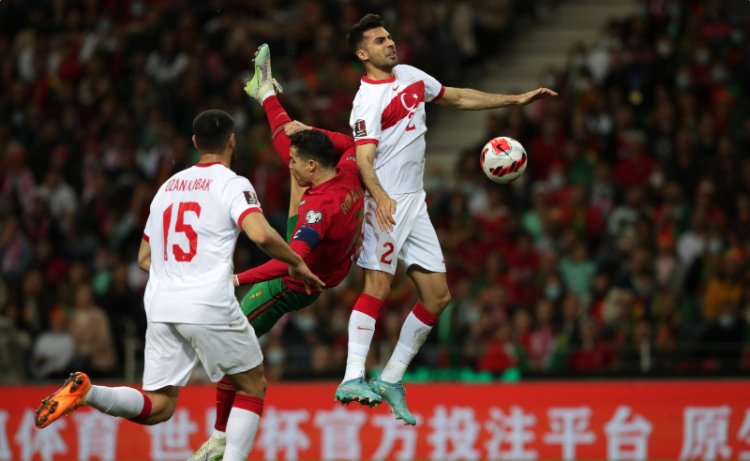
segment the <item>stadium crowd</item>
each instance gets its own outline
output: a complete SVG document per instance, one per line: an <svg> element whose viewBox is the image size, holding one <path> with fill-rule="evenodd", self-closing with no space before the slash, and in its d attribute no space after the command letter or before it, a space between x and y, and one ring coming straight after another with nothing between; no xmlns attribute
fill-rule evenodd
<svg viewBox="0 0 750 461"><path fill-rule="evenodd" d="M485 137L468 141L451 174L434 170L426 180L431 210L445 253L453 300L415 362L411 378L490 379L513 370L528 376L614 374L635 375L737 373L750 371L750 143L750 53L746 23L737 22L724 1L643 0L628 19L607 22L598 41L570 49L565 69L545 68L538 83L557 90L561 97L527 107L488 114ZM275 155L261 111L246 101L240 76L250 69L253 50L264 41L272 46L274 71L285 87L284 103L296 119L348 134L348 115L361 73L343 42L348 27L365 11L381 11L398 41L400 62L414 64L451 85L500 51L513 34L513 17L546 16L556 1L441 1L395 2L173 0L49 2L8 1L0 4L0 85L6 90L0 106L0 361L5 381L44 380L84 367L98 377L138 379L131 357L139 357L145 325L141 296L147 276L136 267L135 258L153 193L166 178L196 161L190 140L192 117L204 108L219 107L233 114L239 130L234 170L252 180L269 221L283 231L288 203L288 172ZM349 310L363 283L358 268L342 286L325 292L314 306L284 318L263 340L269 379L340 378L345 363ZM482 143L498 134L520 139L530 154L529 171L509 187L487 182L477 165ZM387 358L416 294L401 272L381 314L370 359L376 364ZM265 258L243 238L236 251L236 268L245 269Z"/></svg>

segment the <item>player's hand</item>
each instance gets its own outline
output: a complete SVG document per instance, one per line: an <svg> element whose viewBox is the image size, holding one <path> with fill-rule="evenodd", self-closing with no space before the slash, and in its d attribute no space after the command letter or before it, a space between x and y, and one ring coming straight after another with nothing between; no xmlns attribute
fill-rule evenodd
<svg viewBox="0 0 750 461"><path fill-rule="evenodd" d="M294 120L284 125L284 131L287 136L291 136L299 132L312 129L312 127L305 124L296 120Z"/></svg>
<svg viewBox="0 0 750 461"><path fill-rule="evenodd" d="M554 91L543 87L520 95L519 97L518 104L523 105L528 104L542 98L558 96L558 93Z"/></svg>
<svg viewBox="0 0 750 461"><path fill-rule="evenodd" d="M383 197L376 201L377 206L376 211L376 217L382 230L387 232L391 232L396 222L393 216L396 211L397 202L385 194Z"/></svg>
<svg viewBox="0 0 750 461"><path fill-rule="evenodd" d="M304 261L302 261L296 265L289 265L289 273L292 278L299 280L301 280L305 287L306 293L310 294L314 291L320 291L325 287L325 283L314 274L311 271Z"/></svg>

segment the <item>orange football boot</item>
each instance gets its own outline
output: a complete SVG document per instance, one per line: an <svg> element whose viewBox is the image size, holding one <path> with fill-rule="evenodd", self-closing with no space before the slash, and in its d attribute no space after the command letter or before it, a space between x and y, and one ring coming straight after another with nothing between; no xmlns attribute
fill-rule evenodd
<svg viewBox="0 0 750 461"><path fill-rule="evenodd" d="M91 387L91 383L89 378L84 372L73 372L66 380L62 387L42 400L40 407L35 411L35 421L37 428L44 428L61 417L69 414L84 404L85 397Z"/></svg>

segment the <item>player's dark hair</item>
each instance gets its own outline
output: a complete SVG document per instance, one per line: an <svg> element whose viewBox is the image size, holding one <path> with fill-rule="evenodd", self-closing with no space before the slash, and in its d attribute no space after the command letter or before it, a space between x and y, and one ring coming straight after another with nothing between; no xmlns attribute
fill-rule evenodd
<svg viewBox="0 0 750 461"><path fill-rule="evenodd" d="M357 23L352 26L347 36L347 43L351 51L355 54L359 47L363 38L364 33L369 30L384 26L384 21L380 15L369 13L361 18Z"/></svg>
<svg viewBox="0 0 750 461"><path fill-rule="evenodd" d="M193 132L197 149L203 152L218 152L222 150L226 147L230 137L234 130L234 122L231 116L225 111L216 109L209 109L198 114L193 121Z"/></svg>
<svg viewBox="0 0 750 461"><path fill-rule="evenodd" d="M322 132L312 129L298 132L290 137L291 145L297 149L297 155L304 160L314 160L324 167L330 168L334 168L338 161L340 156L336 151L330 138Z"/></svg>

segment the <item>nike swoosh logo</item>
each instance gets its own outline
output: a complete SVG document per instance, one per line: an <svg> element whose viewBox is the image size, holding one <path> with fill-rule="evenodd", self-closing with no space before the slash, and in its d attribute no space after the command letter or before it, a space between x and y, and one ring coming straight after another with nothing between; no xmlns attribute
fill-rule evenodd
<svg viewBox="0 0 750 461"><path fill-rule="evenodd" d="M393 87L392 88L393 91L397 91L399 87L399 85L397 85Z"/></svg>
<svg viewBox="0 0 750 461"><path fill-rule="evenodd" d="M357 326L357 329L360 330L365 330L372 331L374 330L370 328L360 327L362 326Z"/></svg>

